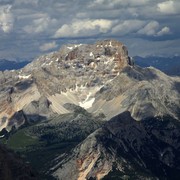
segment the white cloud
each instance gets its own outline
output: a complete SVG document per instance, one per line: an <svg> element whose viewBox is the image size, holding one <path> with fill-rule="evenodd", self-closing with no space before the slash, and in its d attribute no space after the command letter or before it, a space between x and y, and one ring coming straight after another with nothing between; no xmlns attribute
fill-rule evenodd
<svg viewBox="0 0 180 180"><path fill-rule="evenodd" d="M42 51L46 51L57 48L58 46L54 40L53 42L47 43L44 44L40 46L40 50Z"/></svg>
<svg viewBox="0 0 180 180"><path fill-rule="evenodd" d="M160 12L164 14L175 14L180 13L180 2L175 1L171 0L167 1L160 3L157 4L158 10Z"/></svg>
<svg viewBox="0 0 180 180"><path fill-rule="evenodd" d="M160 31L160 24L156 21L152 21L150 22L143 27L143 28L138 31L138 35L139 34L150 36L162 36L168 34L170 34L170 28L166 26L167 27L163 27Z"/></svg>
<svg viewBox="0 0 180 180"><path fill-rule="evenodd" d="M54 36L55 38L64 37L80 37L96 35L100 33L106 33L110 30L112 26L112 22L109 20L103 19L89 20L91 19L87 19L83 20L76 20L70 24L65 24L59 28L56 32Z"/></svg>
<svg viewBox="0 0 180 180"><path fill-rule="evenodd" d="M36 19L33 20L32 24L28 25L27 25L23 28L25 32L29 33L30 34L36 34L41 33L48 30L48 28L52 28L49 26L52 26L57 23L57 20L55 19L51 19L48 15L44 14L43 17Z"/></svg>
<svg viewBox="0 0 180 180"><path fill-rule="evenodd" d="M165 27L161 29L157 34L157 36L161 36L172 33L170 32L170 28L169 27Z"/></svg>
<svg viewBox="0 0 180 180"><path fill-rule="evenodd" d="M7 57L12 52L14 57L22 57L21 54L33 57L43 52L43 48L39 46L48 43L51 37L59 38L58 40L54 39L58 44L63 44L69 41L75 40L79 43L86 42L93 42L95 38L103 39L103 37L110 38L116 36L117 39L121 40L129 38L135 38L146 39L148 42L153 41L156 43L160 38L162 42L168 39L179 39L180 26L178 26L180 17L180 0L71 0L67 1L63 0L0 0L0 48L7 52ZM146 48L145 44L142 48L142 52L144 52ZM60 38L58 37L66 37L66 39ZM171 33L171 36L165 36ZM79 37L83 37L83 40ZM1 50L0 55L2 55Z"/></svg>
<svg viewBox="0 0 180 180"><path fill-rule="evenodd" d="M113 34L122 35L120 36L135 32L141 28L145 23L144 21L138 20L125 20L125 21L119 24L113 28L112 29L112 34Z"/></svg>
<svg viewBox="0 0 180 180"><path fill-rule="evenodd" d="M13 13L12 15L11 10L12 6L10 5L7 5L0 7L0 28L3 32L8 33L13 29L14 20Z"/></svg>
<svg viewBox="0 0 180 180"><path fill-rule="evenodd" d="M157 32L159 28L159 23L156 21L152 21L150 22L144 27L137 32L140 34L147 35L148 36L152 36L156 35Z"/></svg>

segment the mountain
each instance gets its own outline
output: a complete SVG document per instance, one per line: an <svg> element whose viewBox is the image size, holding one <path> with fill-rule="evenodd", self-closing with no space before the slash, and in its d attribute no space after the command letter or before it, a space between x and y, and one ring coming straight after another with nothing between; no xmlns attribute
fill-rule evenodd
<svg viewBox="0 0 180 180"><path fill-rule="evenodd" d="M169 75L178 76L180 76L180 58L179 56L169 57L153 57L155 56L151 57L151 56L146 57L142 58L144 57L142 57L136 56L132 58L134 59L136 64L142 67L147 67L152 66L160 70Z"/></svg>
<svg viewBox="0 0 180 180"><path fill-rule="evenodd" d="M20 62L5 60L7 59L0 59L0 71L11 70L17 70L22 68L28 64L30 62L26 61Z"/></svg>
<svg viewBox="0 0 180 180"><path fill-rule="evenodd" d="M0 117L1 121L0 125L0 129L6 128L9 130L14 126L18 128L26 122L33 122L43 118L46 119L56 114L66 114L72 112L64 108L64 104L69 103L78 105L97 115L102 112L108 120L123 111L130 111L136 120L150 116L169 114L176 118L180 117L179 100L179 78L175 77L170 77L154 68L147 68L143 69L136 66L134 64L128 56L127 48L120 42L113 40L106 40L100 41L95 44L89 45L67 45L62 47L59 51L40 57L20 70L0 72L0 82L1 86L0 91Z"/></svg>
<svg viewBox="0 0 180 180"><path fill-rule="evenodd" d="M180 136L180 123L176 120L170 117L155 117L144 119L138 122L132 118L130 112L125 112L116 116L109 121L101 128L97 130L86 138L86 139L73 150L72 154L66 157L55 166L53 170L55 169L54 176L60 179L70 179L74 180L93 179L156 179L179 179L180 177Z"/></svg>
<svg viewBox="0 0 180 180"><path fill-rule="evenodd" d="M128 56L126 47L122 43L115 41L101 41L91 45L70 45L64 46L58 51L39 58L18 71L14 71L0 72L0 82L1 86L0 93L1 98L0 103L1 104L0 109L1 113L0 115L1 121L0 128L2 129L6 126L8 130L13 126L19 127L27 121L33 121L42 117L47 118L55 114L65 114L71 112L62 106L65 104L70 103L81 106L86 108L90 108L95 99L93 98L98 90L106 83L111 80L126 66L132 64Z"/></svg>
<svg viewBox="0 0 180 180"><path fill-rule="evenodd" d="M128 55L128 50L122 43L115 40L98 41L94 44L70 44L62 46L60 50L40 57L30 63L20 70L0 72L0 142L13 149L24 158L43 176L50 179L112 179L173 179L180 178L179 169L179 156L180 138L179 134L180 106L180 78L177 76L172 77L167 75L156 68L150 67L143 68L136 65Z"/></svg>

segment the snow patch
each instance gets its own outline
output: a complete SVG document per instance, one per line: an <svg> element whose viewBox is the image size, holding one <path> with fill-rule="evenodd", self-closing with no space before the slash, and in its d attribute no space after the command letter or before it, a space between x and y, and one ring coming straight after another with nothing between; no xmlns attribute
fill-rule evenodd
<svg viewBox="0 0 180 180"><path fill-rule="evenodd" d="M106 64L106 65L113 62L114 61L114 57L112 58L108 58L105 62L104 60L104 64Z"/></svg>
<svg viewBox="0 0 180 180"><path fill-rule="evenodd" d="M110 40L110 45L108 46L112 47L112 42Z"/></svg>
<svg viewBox="0 0 180 180"><path fill-rule="evenodd" d="M27 79L31 77L31 73L30 75L19 75L18 77L21 79Z"/></svg>
<svg viewBox="0 0 180 180"><path fill-rule="evenodd" d="M61 91L60 95L61 94L67 96L69 95L65 92Z"/></svg>
<svg viewBox="0 0 180 180"><path fill-rule="evenodd" d="M78 85L76 83L75 87L76 86L75 90L77 93L78 89Z"/></svg>
<svg viewBox="0 0 180 180"><path fill-rule="evenodd" d="M73 50L73 47L67 47L68 49Z"/></svg>
<svg viewBox="0 0 180 180"><path fill-rule="evenodd" d="M54 61L49 61L51 62L47 65L51 65L53 62Z"/></svg>
<svg viewBox="0 0 180 180"><path fill-rule="evenodd" d="M78 47L82 46L82 44L78 44L80 45L75 45L75 48Z"/></svg>
<svg viewBox="0 0 180 180"><path fill-rule="evenodd" d="M69 50L73 50L75 48L82 46L82 44L76 44L78 45L71 46L67 46L67 47Z"/></svg>
<svg viewBox="0 0 180 180"><path fill-rule="evenodd" d="M91 51L89 55L89 56L93 56L94 58L94 55Z"/></svg>
<svg viewBox="0 0 180 180"><path fill-rule="evenodd" d="M46 63L44 63L40 66L42 67L46 65Z"/></svg>
<svg viewBox="0 0 180 180"><path fill-rule="evenodd" d="M82 103L80 101L79 105L84 108L87 109L91 108L93 103L94 103L95 99L96 98L93 98L87 101Z"/></svg>
<svg viewBox="0 0 180 180"><path fill-rule="evenodd" d="M93 103L94 103L95 99L94 97L92 98L90 98L90 97L92 93L90 92L87 96L85 100L83 102L79 102L79 105L84 108L86 109L91 108Z"/></svg>

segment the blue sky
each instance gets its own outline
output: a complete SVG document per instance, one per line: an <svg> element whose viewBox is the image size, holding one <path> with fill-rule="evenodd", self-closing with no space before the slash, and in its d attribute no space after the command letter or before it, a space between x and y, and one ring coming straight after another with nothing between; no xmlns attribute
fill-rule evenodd
<svg viewBox="0 0 180 180"><path fill-rule="evenodd" d="M73 43L92 43L99 39L105 39L114 38L124 43L128 47L130 56L138 55L143 56L153 55L166 56L180 55L180 27L179 23L180 17L180 0L0 0L0 59L4 58L9 59L31 59L42 54L50 52L59 49L62 44Z"/></svg>

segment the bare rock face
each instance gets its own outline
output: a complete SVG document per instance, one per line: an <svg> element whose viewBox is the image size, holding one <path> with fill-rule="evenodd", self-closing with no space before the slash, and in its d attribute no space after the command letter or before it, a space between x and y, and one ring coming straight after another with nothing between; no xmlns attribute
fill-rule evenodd
<svg viewBox="0 0 180 180"><path fill-rule="evenodd" d="M112 81L108 83L104 86L96 93L96 97L92 107L88 111L95 113L104 113L109 119L116 115L125 111L130 111L132 116L137 120L141 120L142 118L151 117L157 116L170 115L177 119L180 119L180 96L178 88L179 78L170 77L160 71L156 69L151 67L142 69L142 68L136 66L132 67L128 67L124 68L120 74Z"/></svg>
<svg viewBox="0 0 180 180"><path fill-rule="evenodd" d="M117 41L113 40L107 40L103 41L98 41L96 44L92 45L81 45L83 44L77 45L72 46L74 45L64 46L60 51L62 59L63 58L68 61L69 60L74 61L72 60L78 59L81 61L79 62L84 62L85 65L89 65L93 62L97 65L101 60L103 55L104 56L111 57L115 63L116 64L116 68L118 72L126 66L128 65L132 65L132 64L129 60L127 48L121 43ZM104 62L107 63L108 66L108 62Z"/></svg>
<svg viewBox="0 0 180 180"><path fill-rule="evenodd" d="M107 81L111 81L124 67L131 65L126 47L120 42L113 40L107 40L105 41L100 41L95 44L67 45L62 47L59 51L40 57L21 70L0 72L0 81L1 85L0 94L1 99L0 102L0 130L8 126L9 119L17 112L23 110L24 114L37 115L42 114L46 116L52 115L54 113L60 114L70 112L62 106L66 103L72 103L76 105L81 105L86 108L91 106L94 100L94 95ZM43 96L47 101L42 101ZM47 107L47 102L50 104ZM9 130L12 127L8 127Z"/></svg>
<svg viewBox="0 0 180 180"><path fill-rule="evenodd" d="M144 119L140 122L134 120L131 116L129 112L125 112L109 120L103 127L97 130L89 136L73 150L72 154L64 157L63 161L59 162L55 169L53 175L59 179L69 180L70 179L74 180L95 179L99 180L102 179L148 179L152 180L161 179L178 179L180 176L179 170L180 170L179 162L180 148L180 143L179 139L180 135L179 128L179 122L169 116L165 117L161 117Z"/></svg>
<svg viewBox="0 0 180 180"><path fill-rule="evenodd" d="M129 57L128 56L128 51L126 47L121 43L117 41L110 41L106 40L108 41L103 41L97 42L97 46L98 48L105 47L104 50L105 50L104 54L107 56L109 56L114 57L114 61L117 63L115 69L118 72L128 65L133 65L133 62L131 62Z"/></svg>

